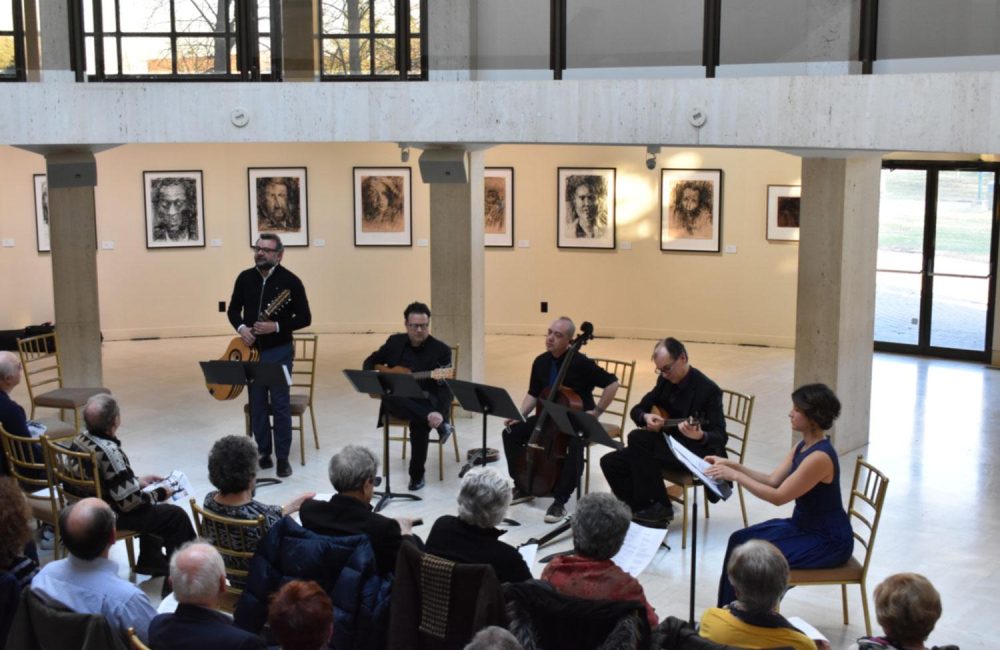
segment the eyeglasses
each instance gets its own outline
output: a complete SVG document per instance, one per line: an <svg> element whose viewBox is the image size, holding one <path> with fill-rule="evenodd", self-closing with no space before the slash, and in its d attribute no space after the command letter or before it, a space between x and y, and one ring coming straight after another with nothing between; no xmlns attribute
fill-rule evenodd
<svg viewBox="0 0 1000 650"><path fill-rule="evenodd" d="M406 326L409 329L420 330L424 330L429 328L429 323L407 323Z"/></svg>
<svg viewBox="0 0 1000 650"><path fill-rule="evenodd" d="M674 362L665 366L661 368L658 367L654 368L654 372L656 375L663 376L670 374L673 369L677 364L679 360L675 360Z"/></svg>
<svg viewBox="0 0 1000 650"><path fill-rule="evenodd" d="M272 253L277 252L278 248L267 248L258 246L254 246L253 251L257 253Z"/></svg>
<svg viewBox="0 0 1000 650"><path fill-rule="evenodd" d="M380 486L382 481L382 477L380 476L375 476L372 480L372 481L374 487L378 487Z"/></svg>

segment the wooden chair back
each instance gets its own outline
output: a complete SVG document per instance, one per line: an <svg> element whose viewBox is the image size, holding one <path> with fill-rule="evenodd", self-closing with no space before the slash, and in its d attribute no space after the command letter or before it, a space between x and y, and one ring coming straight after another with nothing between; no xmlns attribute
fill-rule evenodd
<svg viewBox="0 0 1000 650"><path fill-rule="evenodd" d="M246 581L248 574L248 565L255 552L259 540L263 538L266 532L265 518L261 514L255 519L238 519L226 517L207 511L192 498L189 502L198 536L211 542L222 556L226 567L226 572L230 584L226 587L229 593L237 595L243 592L242 586Z"/></svg>
<svg viewBox="0 0 1000 650"><path fill-rule="evenodd" d="M860 454L857 458L847 513L851 519L855 540L864 550L864 556L861 563L863 579L867 574L871 559L873 545L877 534L889 480L883 473L865 460Z"/></svg>
<svg viewBox="0 0 1000 650"><path fill-rule="evenodd" d="M315 383L318 343L318 336L314 334L294 334L293 339L293 363L291 393L305 393L308 397L308 405L312 408ZM295 391L296 388L305 390Z"/></svg>
<svg viewBox="0 0 1000 650"><path fill-rule="evenodd" d="M18 481L24 492L35 518L52 526L55 533L53 551L55 560L60 557L60 540L58 520L59 505L50 467L45 449L46 436L36 439L17 436L9 432L0 424L0 438L11 476Z"/></svg>
<svg viewBox="0 0 1000 650"><path fill-rule="evenodd" d="M58 344L55 332L18 339L18 347L22 368L23 378L29 394L29 401L32 405L32 418L34 415L34 401L36 396L47 391L62 388L63 386L62 370L58 354Z"/></svg>
<svg viewBox="0 0 1000 650"><path fill-rule="evenodd" d="M151 650L149 646L145 645L138 636L135 630L135 628L130 626L127 631L127 635L131 650Z"/></svg>
<svg viewBox="0 0 1000 650"><path fill-rule="evenodd" d="M629 406L636 362L601 358L591 358L597 365L618 378L619 387L611 403L599 419L605 430L611 438L624 442L624 431L628 420ZM584 477L584 492L589 494L590 466L590 449L592 445L587 445L584 461L586 467ZM593 395L595 403L601 398L604 388L595 388Z"/></svg>

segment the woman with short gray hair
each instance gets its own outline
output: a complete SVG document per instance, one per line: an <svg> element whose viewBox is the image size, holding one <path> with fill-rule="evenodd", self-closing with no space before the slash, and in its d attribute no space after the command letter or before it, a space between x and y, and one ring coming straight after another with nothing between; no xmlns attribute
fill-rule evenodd
<svg viewBox="0 0 1000 650"><path fill-rule="evenodd" d="M521 555L511 546L498 539L505 532L495 528L503 519L510 504L512 491L509 479L492 469L476 469L468 473L462 481L457 499L459 516L445 515L436 520L426 543L426 552L457 562L466 563L491 564L501 582L520 582L532 578L531 573Z"/></svg>
<svg viewBox="0 0 1000 650"><path fill-rule="evenodd" d="M645 607L650 627L658 624L658 618L654 609L646 600L642 586L636 579L617 566L611 559L621 548L631 521L631 511L628 506L609 493L590 493L579 500L572 522L574 548L575 554L555 557L542 572L542 579L547 581L559 592L573 597L589 599L640 601Z"/></svg>
<svg viewBox="0 0 1000 650"><path fill-rule="evenodd" d="M726 571L738 598L724 608L709 608L702 616L699 635L717 643L740 647L789 647L795 650L812 650L816 648L815 642L797 629L777 612L778 606L787 588L789 573L788 561L777 547L765 540L750 540L733 550Z"/></svg>

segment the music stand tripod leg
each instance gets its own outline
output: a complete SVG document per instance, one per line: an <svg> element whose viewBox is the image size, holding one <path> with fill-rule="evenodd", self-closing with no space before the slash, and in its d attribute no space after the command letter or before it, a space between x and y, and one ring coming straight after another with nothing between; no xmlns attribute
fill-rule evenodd
<svg viewBox="0 0 1000 650"><path fill-rule="evenodd" d="M385 490L380 492L378 491L374 492L379 498L374 509L375 513L381 511L388 503L392 499L404 499L416 501L423 500L419 496L407 493L393 493L391 489L389 455L389 416L387 412L383 414L383 452L385 483Z"/></svg>

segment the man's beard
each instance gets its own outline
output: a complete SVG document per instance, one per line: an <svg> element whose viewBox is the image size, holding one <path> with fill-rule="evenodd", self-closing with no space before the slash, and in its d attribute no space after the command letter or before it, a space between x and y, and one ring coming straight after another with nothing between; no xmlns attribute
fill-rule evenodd
<svg viewBox="0 0 1000 650"><path fill-rule="evenodd" d="M272 269L276 264L267 260L261 260L256 262L256 268L259 270L266 271Z"/></svg>

